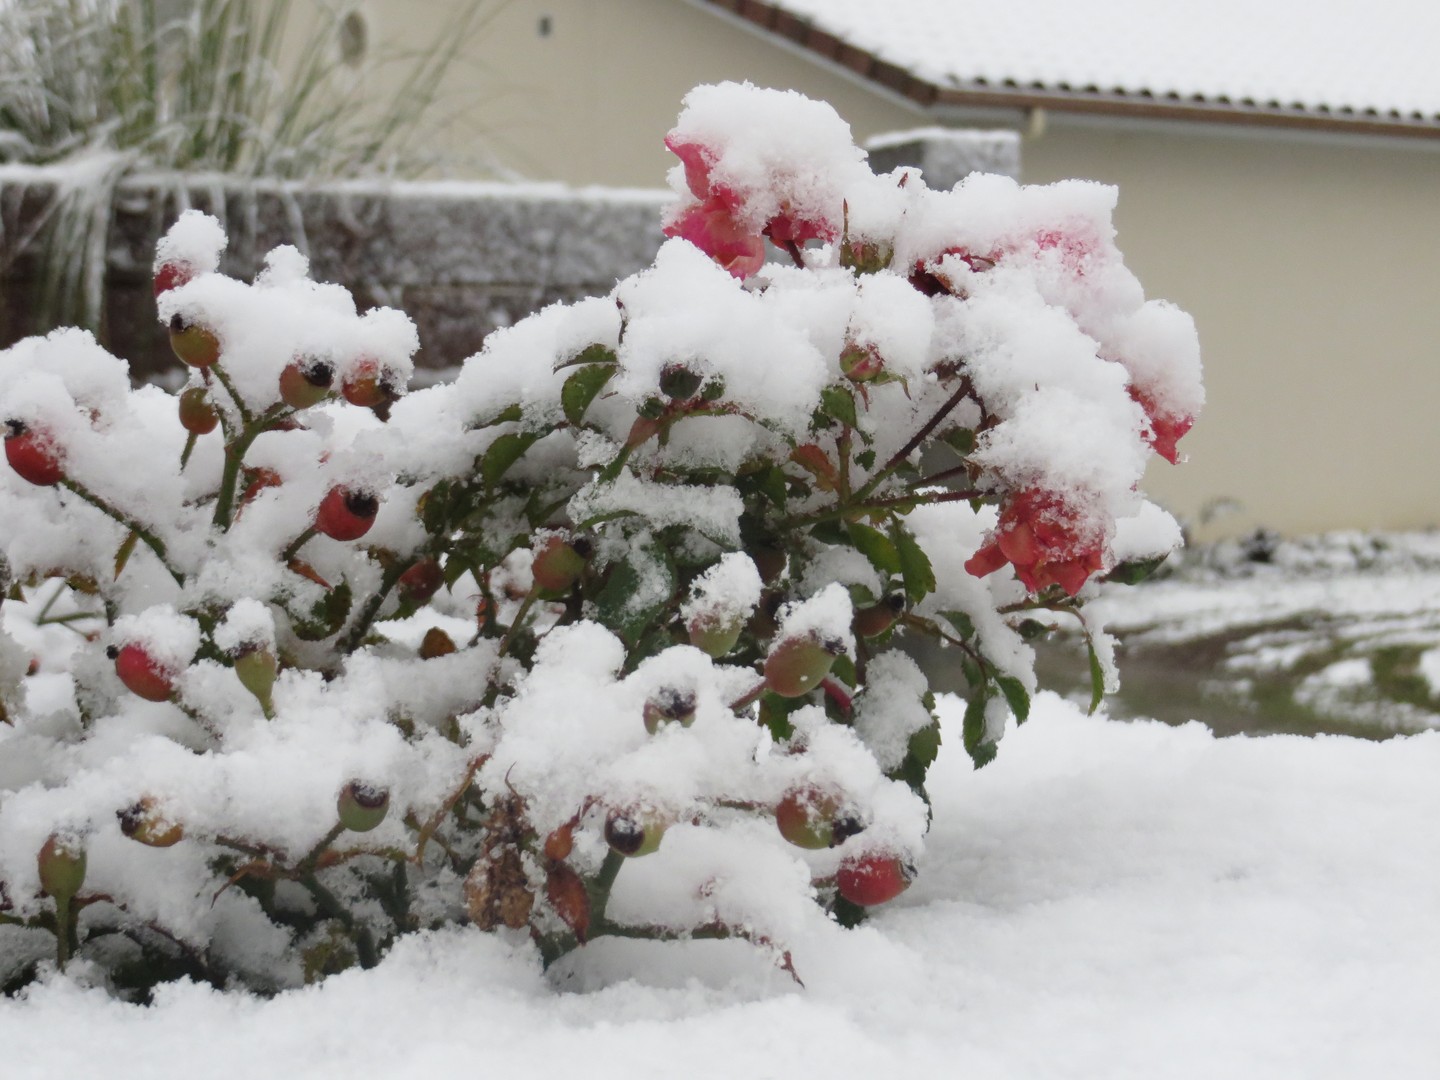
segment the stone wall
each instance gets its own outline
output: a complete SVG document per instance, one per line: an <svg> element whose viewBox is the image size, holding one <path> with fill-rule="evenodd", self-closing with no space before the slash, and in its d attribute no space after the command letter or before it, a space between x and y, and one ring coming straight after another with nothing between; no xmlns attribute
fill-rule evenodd
<svg viewBox="0 0 1440 1080"><path fill-rule="evenodd" d="M129 360L138 379L174 365L165 335L156 320L149 274L157 238L185 205L215 213L226 225L231 242L221 269L239 278L252 278L268 249L291 243L310 256L314 278L346 284L361 309L381 304L401 308L417 322L422 344L419 367L443 370L477 351L487 333L549 303L606 293L619 278L647 266L663 238L658 220L667 192L579 191L558 186L458 183L332 186L321 188L269 185L247 186L133 179L121 186L110 228L101 339L111 351ZM42 258L38 241L22 244L56 194L58 184L41 170L0 170L0 347L52 328L41 321L37 307Z"/></svg>

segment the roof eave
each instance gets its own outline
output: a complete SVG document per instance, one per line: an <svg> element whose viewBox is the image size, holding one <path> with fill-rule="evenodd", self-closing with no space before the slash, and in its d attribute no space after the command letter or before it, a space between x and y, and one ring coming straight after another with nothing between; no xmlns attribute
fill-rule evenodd
<svg viewBox="0 0 1440 1080"><path fill-rule="evenodd" d="M1023 113L1036 109L1119 119L1153 120L1337 134L1440 140L1440 117L1408 117L1382 113L1323 109L1118 92L990 85L978 82L963 86L940 86L818 28L806 20L762 0L690 0L738 18L929 112L1002 110Z"/></svg>
<svg viewBox="0 0 1440 1080"><path fill-rule="evenodd" d="M1120 119L1153 120L1368 136L1440 139L1440 119L1414 118L1367 112L1325 110L1239 102L1219 102L1203 98L1155 97L1150 95L1028 88L998 88L978 84L971 87L937 88L927 108L938 110L1001 109L1024 111L1043 109L1055 113L1081 114Z"/></svg>

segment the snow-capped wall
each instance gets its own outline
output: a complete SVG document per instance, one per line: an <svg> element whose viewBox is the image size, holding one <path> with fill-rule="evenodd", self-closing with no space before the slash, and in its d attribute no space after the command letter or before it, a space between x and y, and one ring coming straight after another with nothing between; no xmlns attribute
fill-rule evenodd
<svg viewBox="0 0 1440 1080"><path fill-rule="evenodd" d="M661 243L660 206L671 197L668 192L600 189L578 190L555 184L436 183L350 184L311 188L272 184L236 184L157 177L132 180L123 185L111 225L103 333L112 350L130 359L138 375L175 366L166 338L155 322L149 268L158 237L187 204L221 217L232 239L222 270L235 276L253 277L264 253L279 244L295 244L308 254L318 277L349 286L361 309L381 304L404 309L418 324L422 347L416 363L429 368L452 366L478 350L486 334L552 302L608 292L616 280L647 266ZM5 168L0 177L0 347L32 333L48 331L35 304L42 269L40 247L34 240L20 252L64 177L46 170Z"/></svg>

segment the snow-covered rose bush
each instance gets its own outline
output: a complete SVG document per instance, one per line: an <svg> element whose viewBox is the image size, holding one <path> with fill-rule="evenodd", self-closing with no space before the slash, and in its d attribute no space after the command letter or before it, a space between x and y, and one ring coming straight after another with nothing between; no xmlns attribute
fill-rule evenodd
<svg viewBox="0 0 1440 1080"><path fill-rule="evenodd" d="M187 212L159 245L156 308L190 374L179 393L129 385L126 367L77 330L25 341L0 355L4 584L0 670L0 980L14 988L56 959L128 993L176 976L277 988L378 959L399 934L458 920L532 937L546 963L601 935L742 937L776 953L808 918L854 920L902 891L923 859L927 773L940 739L925 675L904 649L915 639L947 641L971 686L963 739L978 765L990 759L1010 713L1023 722L1035 684L1031 639L1062 620L1079 620L1094 647L1097 684L1109 673L1107 639L1079 613L1096 579L1164 556L1179 532L1136 488L1151 452L1170 458L1202 402L1195 331L1183 312L1145 298L1112 243L1112 189L1081 182L1029 189L990 175L932 192L913 169L876 177L831 109L794 95L729 85L694 90L670 139L678 200L655 264L602 297L553 307L493 336L453 383L407 394L416 332L395 310L356 311L345 289L313 282L296 250L276 249L253 284L216 273L226 237L213 219ZM764 263L767 238L790 263Z"/></svg>

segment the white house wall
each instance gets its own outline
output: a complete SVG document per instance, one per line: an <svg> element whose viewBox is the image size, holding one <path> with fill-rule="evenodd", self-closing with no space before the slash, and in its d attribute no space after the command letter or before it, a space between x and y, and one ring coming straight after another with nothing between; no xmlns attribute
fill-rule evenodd
<svg viewBox="0 0 1440 1080"><path fill-rule="evenodd" d="M1420 528L1440 523L1440 425L1435 423L1440 381L1440 149L1415 145L1397 148L1356 142L1138 132L1054 124L1023 148L1023 178L1033 183L1080 175L1119 185L1119 244L1150 295L1171 298L1193 314L1200 331L1209 401L1201 421L1181 445L1192 459L1179 469L1157 461L1147 478L1146 489L1191 518L1212 500L1234 498L1242 512L1204 531L1208 535L1261 525L1295 533L1351 527Z"/></svg>
<svg viewBox="0 0 1440 1080"><path fill-rule="evenodd" d="M1022 148L1022 178L1035 183L1076 176L1119 184L1119 244L1151 295L1172 299L1195 315L1204 348L1210 404L1183 447L1192 460L1180 469L1158 462L1147 484L1161 500L1192 522L1219 500L1236 500L1241 511L1198 531L1208 537L1263 525L1292 533L1349 527L1409 528L1440 524L1440 426L1431 419L1440 394L1440 243L1440 150L1349 141L1066 123L1052 116L1047 130ZM442 144L465 153L481 140L519 175L584 184L657 187L672 161L661 145L685 92L696 83L732 79L794 89L831 101L859 137L934 122L911 106L770 37L680 0L509 0L496 6L455 81L466 100ZM361 0L377 43L411 44L433 39L449 3L406 0Z"/></svg>

